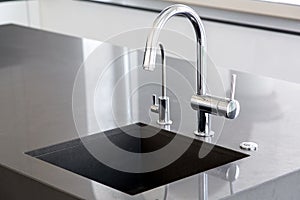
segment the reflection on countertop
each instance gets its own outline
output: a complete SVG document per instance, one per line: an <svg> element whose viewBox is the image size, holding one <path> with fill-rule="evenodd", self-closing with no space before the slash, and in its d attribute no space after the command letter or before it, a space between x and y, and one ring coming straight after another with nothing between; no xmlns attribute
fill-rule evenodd
<svg viewBox="0 0 300 200"><path fill-rule="evenodd" d="M85 199L165 199L199 199L199 175L192 176L135 196L130 196L87 179L25 155L24 152L80 137L139 120L155 125L156 116L149 113L152 93L160 93L160 72L146 73L141 68L142 52L99 42L71 37L12 25L0 26L0 109L0 164L66 192ZM300 126L298 119L300 112L300 86L295 84L235 71L238 76L236 96L241 105L241 114L235 121L213 119L216 133L211 142L239 151L239 143L246 141L253 141L259 143L259 151L250 152L251 156L246 159L207 172L209 199L234 198L234 193L240 194L258 186L300 169L300 159L296 159L300 153L298 130ZM194 69L189 62L173 58L168 58L168 94L170 94L171 117L174 124L171 129L193 138L193 131L196 126L196 117L190 106L189 102L195 84ZM229 88L231 71L217 67L218 76L208 70L208 84L212 90L218 90L218 85L223 82L222 88Z"/></svg>

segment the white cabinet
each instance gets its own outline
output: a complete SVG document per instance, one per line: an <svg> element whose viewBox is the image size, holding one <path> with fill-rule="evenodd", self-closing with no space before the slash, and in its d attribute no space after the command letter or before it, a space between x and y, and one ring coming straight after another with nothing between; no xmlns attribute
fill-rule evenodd
<svg viewBox="0 0 300 200"><path fill-rule="evenodd" d="M300 71L300 36L286 34L244 27L205 21L204 23L207 34L209 56L217 66L245 71L300 83L299 75ZM41 28L57 32L104 41L113 36L129 31L146 27L150 27L158 13L101 4L82 1L62 0L40 0L40 12ZM195 56L194 44L170 37L165 37L161 39L163 40L167 50L173 51L185 58L193 60ZM193 42L194 34L191 26L183 17L170 20L166 27L179 32L190 38ZM142 42L146 42L147 32L139 32L139 37L134 37L126 39L113 40L114 44L135 47Z"/></svg>

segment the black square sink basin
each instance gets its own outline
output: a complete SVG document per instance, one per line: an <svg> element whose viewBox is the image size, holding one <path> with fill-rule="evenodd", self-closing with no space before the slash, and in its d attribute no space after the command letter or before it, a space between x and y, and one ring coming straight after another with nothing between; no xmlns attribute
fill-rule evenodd
<svg viewBox="0 0 300 200"><path fill-rule="evenodd" d="M55 145L31 151L25 153L31 156L85 177L131 195L135 195L148 190L164 185L189 176L206 171L249 156L249 155L222 147L204 142L165 130L141 123L136 123L127 126L87 136ZM104 138L109 139L110 142L125 152L130 152L139 155L150 153L161 149L168 145L171 147L165 151L166 159L177 152L181 147L186 147L179 157L172 162L160 168L153 170L148 170L145 158L141 158L139 162L130 159L125 156L121 159L110 158L116 166L145 166L145 171L134 172L117 169L104 162L100 162L97 156L93 155L94 147L100 147L103 142ZM163 163L164 157L158 157L154 159L157 164ZM102 154L110 154L110 149L101 149ZM204 152L208 150L205 156L199 156L200 149ZM142 137L136 137L137 134Z"/></svg>

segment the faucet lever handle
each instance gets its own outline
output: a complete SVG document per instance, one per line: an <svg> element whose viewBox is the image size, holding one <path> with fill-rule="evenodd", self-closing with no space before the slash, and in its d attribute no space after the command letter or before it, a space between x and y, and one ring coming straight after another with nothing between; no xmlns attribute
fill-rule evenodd
<svg viewBox="0 0 300 200"><path fill-rule="evenodd" d="M157 98L155 94L152 94L152 104L150 109L152 112L157 113L159 112L159 107L157 102Z"/></svg>
<svg viewBox="0 0 300 200"><path fill-rule="evenodd" d="M231 79L231 87L230 96L230 100L234 100L235 96L236 83L236 79L237 75L236 74L232 74Z"/></svg>
<svg viewBox="0 0 300 200"><path fill-rule="evenodd" d="M157 105L157 98L156 94L152 94L152 105Z"/></svg>

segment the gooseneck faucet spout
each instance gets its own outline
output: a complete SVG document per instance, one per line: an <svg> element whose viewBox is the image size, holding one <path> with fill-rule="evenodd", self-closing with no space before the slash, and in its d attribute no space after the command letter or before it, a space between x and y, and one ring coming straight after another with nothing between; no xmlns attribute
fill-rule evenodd
<svg viewBox="0 0 300 200"><path fill-rule="evenodd" d="M160 33L162 29L168 20L174 16L185 16L189 19L193 26L196 34L196 38L197 50L200 53L197 53L197 69L200 73L203 68L203 63L201 58L202 54L202 49L206 52L206 36L204 27L200 18L196 12L189 7L181 4L177 4L172 6L168 7L161 12L154 22L150 33L147 40L145 49L143 66L145 70L153 71L155 68L156 57L156 53L158 45L158 41ZM204 89L201 84L201 76L197 77L197 83L199 86L199 92Z"/></svg>
<svg viewBox="0 0 300 200"><path fill-rule="evenodd" d="M204 79L204 73L206 73L206 69L204 69L203 56L203 51L206 51L206 36L204 27L202 22L200 18L196 12L188 6L177 4L164 9L156 19L153 24L153 28L147 39L144 56L143 66L145 70L153 71L155 68L156 57L159 37L161 31L164 26L169 19L174 16L184 16L188 18L192 24L194 28L196 34L197 54L196 67L197 65L197 73L196 80L197 78L196 87L196 93L199 95L203 95L206 93L205 88L206 90ZM209 124L210 122L210 118L208 114L203 112L199 110L198 112L198 116L201 120L201 123L198 122L198 132L205 132L209 133L211 132Z"/></svg>
<svg viewBox="0 0 300 200"><path fill-rule="evenodd" d="M147 39L144 55L143 68L146 70L153 71L155 68L156 56L158 44L159 36L162 29L168 20L174 16L183 16L189 19L189 20L193 26L195 32L196 38L197 51L196 56L196 95L192 96L191 103L193 109L197 110L198 123L198 127L194 134L200 136L212 136L213 132L211 131L210 120L210 114L222 115L228 118L226 113L230 112L231 113L230 117L236 117L238 113L239 109L238 102L232 99L232 101L227 99L215 98L206 94L206 86L205 82L206 74L206 67L204 61L204 53L206 50L206 36L204 27L202 22L199 16L194 10L187 6L181 4L177 4L168 7L161 12L154 22L152 29ZM222 106L218 107L220 102ZM230 105L226 105L230 102Z"/></svg>

